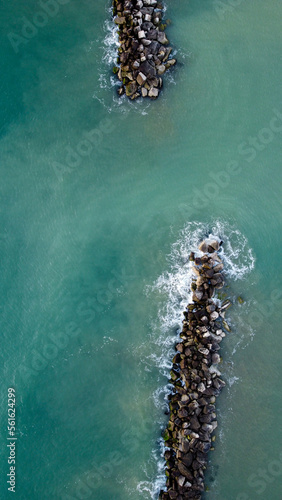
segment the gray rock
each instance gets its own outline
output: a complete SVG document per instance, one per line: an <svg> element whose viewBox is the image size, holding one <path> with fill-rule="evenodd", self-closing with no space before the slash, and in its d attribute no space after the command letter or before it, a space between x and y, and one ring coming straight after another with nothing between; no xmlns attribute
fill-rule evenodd
<svg viewBox="0 0 282 500"><path fill-rule="evenodd" d="M158 37L157 35L158 42L164 45L169 43L168 39L167 38L165 33L163 32L158 32Z"/></svg>
<svg viewBox="0 0 282 500"><path fill-rule="evenodd" d="M186 439L182 439L179 443L179 447L178 445L179 450L185 454L187 454L188 453L190 448L190 444L188 440Z"/></svg>
<svg viewBox="0 0 282 500"><path fill-rule="evenodd" d="M182 475L189 480L193 479L193 477L190 471L189 470L183 463L179 462L178 465L178 469L181 475Z"/></svg>
<svg viewBox="0 0 282 500"><path fill-rule="evenodd" d="M203 382L201 382L197 387L198 391L202 393L203 392L204 392L206 388Z"/></svg>
<svg viewBox="0 0 282 500"><path fill-rule="evenodd" d="M208 356L209 352L210 351L206 348L199 348L198 351L202 354L206 356Z"/></svg>
<svg viewBox="0 0 282 500"><path fill-rule="evenodd" d="M156 67L159 75L163 75L165 73L166 69L165 65L161 64L162 65L159 65Z"/></svg>
<svg viewBox="0 0 282 500"><path fill-rule="evenodd" d="M150 50L152 54L157 54L160 46L159 42L153 40L150 46Z"/></svg>
<svg viewBox="0 0 282 500"><path fill-rule="evenodd" d="M211 304L207 306L206 309L208 313L210 313L214 312L216 308L215 304Z"/></svg>
<svg viewBox="0 0 282 500"><path fill-rule="evenodd" d="M212 312L210 315L210 319L213 321L215 321L219 316L218 312L216 311ZM138 82L138 79L137 80Z"/></svg>
<svg viewBox="0 0 282 500"><path fill-rule="evenodd" d="M150 41L155 40L155 42L158 38L158 34L159 32L155 29L150 29L152 30L148 31L147 35L147 39L152 40Z"/></svg>
<svg viewBox="0 0 282 500"><path fill-rule="evenodd" d="M184 409L182 409L178 411L178 416L181 418L186 418L188 416L188 412Z"/></svg>
<svg viewBox="0 0 282 500"><path fill-rule="evenodd" d="M145 75L141 72L140 71L137 77L137 82L141 87L144 84L147 79L146 75Z"/></svg>
<svg viewBox="0 0 282 500"><path fill-rule="evenodd" d="M211 443L209 442L199 442L198 447L197 445L198 450L204 453L208 453L208 451L209 451L211 447Z"/></svg>
<svg viewBox="0 0 282 500"><path fill-rule="evenodd" d="M147 76L147 78L152 78L156 76L156 68L151 64L147 61L145 61L140 64L140 70L143 74Z"/></svg>
<svg viewBox="0 0 282 500"><path fill-rule="evenodd" d="M220 363L220 358L219 354L215 353L213 354L212 355L212 362L213 364L217 364Z"/></svg>
<svg viewBox="0 0 282 500"><path fill-rule="evenodd" d="M183 486L186 480L186 478L184 476L180 475L180 476L176 478L178 484L181 488Z"/></svg>
<svg viewBox="0 0 282 500"><path fill-rule="evenodd" d="M216 420L214 420L211 424L212 428L212 432L217 428L218 424Z"/></svg>
<svg viewBox="0 0 282 500"><path fill-rule="evenodd" d="M205 423L202 426L202 430L206 432L211 433L213 429L213 426L211 424Z"/></svg>
<svg viewBox="0 0 282 500"><path fill-rule="evenodd" d="M199 430L201 426L196 416L193 416L190 421L190 426L192 430L196 430L197 432L198 428Z"/></svg>
<svg viewBox="0 0 282 500"><path fill-rule="evenodd" d="M196 290L193 294L193 300L197 302L201 300L203 296L203 292L202 292L198 290Z"/></svg>

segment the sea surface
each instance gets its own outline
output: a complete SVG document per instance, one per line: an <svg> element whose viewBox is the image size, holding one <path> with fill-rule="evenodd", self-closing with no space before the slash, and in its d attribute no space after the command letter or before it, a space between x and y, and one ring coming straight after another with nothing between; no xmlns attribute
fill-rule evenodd
<svg viewBox="0 0 282 500"><path fill-rule="evenodd" d="M63 0L35 1L12 0L0 3L1 52L0 133L1 163L0 203L1 439L1 499L38 500L156 500L165 481L162 434L167 422L168 373L185 306L188 302L191 271L187 259L202 237L212 233L222 239L227 283L221 298L230 297L234 305L227 314L232 330L222 342L220 371L227 384L217 402L219 426L206 477L207 488L203 500L282 500L281 283L281 179L282 94L281 88L282 0L166 0L166 15L173 23L166 29L179 65L164 77L164 91L157 101L130 102L116 97L116 82L112 72L117 40L110 14L110 1ZM16 393L16 493L8 491L7 389L12 387Z"/></svg>

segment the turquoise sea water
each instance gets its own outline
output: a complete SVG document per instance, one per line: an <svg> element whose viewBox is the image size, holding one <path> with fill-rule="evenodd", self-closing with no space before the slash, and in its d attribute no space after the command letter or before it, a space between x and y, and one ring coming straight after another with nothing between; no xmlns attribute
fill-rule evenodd
<svg viewBox="0 0 282 500"><path fill-rule="evenodd" d="M165 78L164 92L158 101L133 104L116 98L112 85L111 63L115 37L111 32L109 3L70 0L42 18L40 2L15 0L1 5L1 138L1 230L0 234L1 332L1 498L27 500L71 500L75 499L116 500L155 499L164 480L161 433L167 422L165 397L172 350L188 297L190 271L185 262L189 253L205 233L217 233L224 241L224 257L227 273L227 293L235 303L228 316L233 328L223 343L221 372L228 384L218 401L219 424L215 449L211 454L204 500L281 500L282 483L281 308L281 157L282 111L281 82L281 0L248 0L215 2L211 0L167 1L166 16L174 21L167 31L180 62L173 73ZM7 491L7 387L15 387L17 401L16 494ZM25 32L30 37L24 42L10 34L22 35L25 23L34 20L45 25ZM236 301L238 294L244 298L243 306Z"/></svg>

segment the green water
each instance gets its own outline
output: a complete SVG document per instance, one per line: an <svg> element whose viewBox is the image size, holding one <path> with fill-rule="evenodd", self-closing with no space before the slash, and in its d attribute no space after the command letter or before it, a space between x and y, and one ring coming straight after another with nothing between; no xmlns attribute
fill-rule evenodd
<svg viewBox="0 0 282 500"><path fill-rule="evenodd" d="M106 22L110 3L69 0L25 43L21 42L16 53L7 37L9 33L21 34L24 16L31 21L42 9L37 1L1 4L1 209L0 256L2 357L1 412L1 497L28 500L118 500L155 498L163 477L160 437L166 422L164 395L170 356L188 290L188 271L183 264L197 237L215 228L224 236L228 275L227 293L236 303L228 316L233 326L222 347L222 373L228 384L218 401L219 421L215 451L211 454L204 500L280 500L282 487L281 364L281 184L280 161L282 122L281 73L281 25L282 5L280 0L222 1L229 9L220 12L212 0L168 1L166 16L174 21L167 31L177 51L178 65L171 78L167 75L162 96L157 102L133 104L117 100L110 85L111 71L105 57ZM17 402L16 493L7 491L7 387L15 387ZM243 306L236 302L238 294L245 299Z"/></svg>

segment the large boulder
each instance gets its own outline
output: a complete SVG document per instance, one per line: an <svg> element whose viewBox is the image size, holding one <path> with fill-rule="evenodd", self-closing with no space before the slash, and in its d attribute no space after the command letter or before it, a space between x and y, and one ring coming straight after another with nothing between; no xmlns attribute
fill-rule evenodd
<svg viewBox="0 0 282 500"><path fill-rule="evenodd" d="M169 42L167 38L165 33L160 31L158 32L158 36L157 38L159 43L163 44L164 45L169 43Z"/></svg>
<svg viewBox="0 0 282 500"><path fill-rule="evenodd" d="M180 461L178 464L178 469L181 475L182 475L188 479L188 480L192 480L193 478L193 476L189 469L182 463Z"/></svg>
<svg viewBox="0 0 282 500"><path fill-rule="evenodd" d="M211 240L213 241L209 241L209 245L212 249L211 252L216 251L218 251L220 246L219 242L216 240Z"/></svg>
<svg viewBox="0 0 282 500"><path fill-rule="evenodd" d="M207 252L208 248L208 246L205 240L201 242L198 248L199 248L199 250L205 253Z"/></svg>
<svg viewBox="0 0 282 500"><path fill-rule="evenodd" d="M152 78L156 76L156 68L151 64L147 61L145 61L140 64L140 72L142 72L146 77L150 77Z"/></svg>
<svg viewBox="0 0 282 500"><path fill-rule="evenodd" d="M125 24L126 20L126 18L124 17L117 17L115 18L115 22L118 26L119 25Z"/></svg>
<svg viewBox="0 0 282 500"><path fill-rule="evenodd" d="M155 99L157 98L159 94L159 90L156 88L154 87L150 89L148 95L151 99Z"/></svg>
<svg viewBox="0 0 282 500"><path fill-rule="evenodd" d="M158 42L154 40L152 40L152 43L150 45L150 50L151 54L155 55L156 54L157 54L160 47L160 46L159 42Z"/></svg>
<svg viewBox="0 0 282 500"><path fill-rule="evenodd" d="M163 75L165 73L166 69L165 65L162 64L157 66L158 75Z"/></svg>
<svg viewBox="0 0 282 500"><path fill-rule="evenodd" d="M138 76L137 77L137 82L141 87L144 84L147 78L142 72L139 72Z"/></svg>
<svg viewBox="0 0 282 500"><path fill-rule="evenodd" d="M190 467L191 464L193 460L193 454L190 452L188 452L188 453L181 456L181 461L186 467Z"/></svg>
<svg viewBox="0 0 282 500"><path fill-rule="evenodd" d="M126 88L126 95L129 97L133 96L133 94L135 94L137 90L137 85L136 81L132 81L127 84L125 88Z"/></svg>

